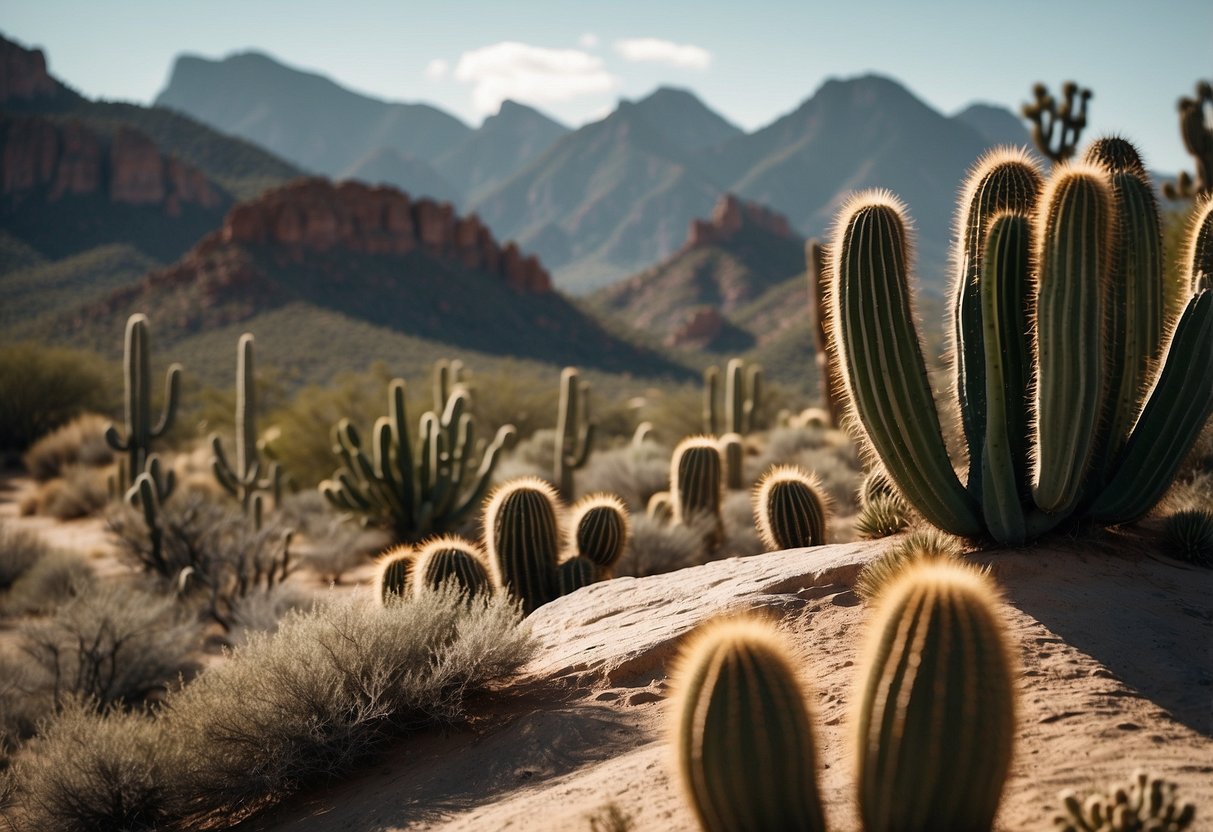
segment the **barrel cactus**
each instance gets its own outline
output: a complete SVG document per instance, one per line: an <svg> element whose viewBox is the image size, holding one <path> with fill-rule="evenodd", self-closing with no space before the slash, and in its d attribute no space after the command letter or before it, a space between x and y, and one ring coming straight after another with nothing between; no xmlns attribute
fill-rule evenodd
<svg viewBox="0 0 1213 832"><path fill-rule="evenodd" d="M996 593L987 577L975 569L937 561L915 564L883 591L873 621L856 721L858 805L865 832L928 832L970 832L991 829L1011 760L1015 730L1014 670Z"/></svg>
<svg viewBox="0 0 1213 832"><path fill-rule="evenodd" d="M376 599L381 603L386 605L392 601L410 597L412 593L413 572L416 560L416 553L409 545L399 545L390 548L378 558L375 570L374 590Z"/></svg>
<svg viewBox="0 0 1213 832"><path fill-rule="evenodd" d="M425 591L439 589L445 582L452 581L469 597L492 591L494 583L489 570L487 556L479 546L456 535L445 535L425 542L417 551L412 570L413 591L416 596Z"/></svg>
<svg viewBox="0 0 1213 832"><path fill-rule="evenodd" d="M723 538L722 496L723 484L723 466L716 440L710 436L695 436L683 439L675 449L671 460L670 489L674 523L685 524L696 515L708 516L714 519L714 528L707 543L714 548Z"/></svg>
<svg viewBox="0 0 1213 832"><path fill-rule="evenodd" d="M868 445L878 456L905 500L930 523L952 534L1020 544L1073 519L1115 525L1138 520L1159 501L1213 409L1213 294L1196 274L1195 256L1189 257L1191 295L1173 329L1164 319L1158 211L1137 152L1124 140L1100 140L1079 162L1057 166L1045 184L1032 160L1019 151L994 150L972 172L960 210L953 321L956 385L970 464L965 483L956 473L945 446L915 324L909 282L910 248L904 206L887 191L857 194L841 211L832 246L832 328L847 393ZM1209 234L1212 211L1206 213L1191 235Z"/></svg>
<svg viewBox="0 0 1213 832"><path fill-rule="evenodd" d="M817 783L817 760L804 691L796 677L794 660L772 627L756 619L729 619L706 626L683 653L673 679L677 766L683 789L704 831L727 832L734 830L825 830Z"/></svg>
<svg viewBox="0 0 1213 832"><path fill-rule="evenodd" d="M580 555L575 555L565 560L556 568L553 579L554 583L555 595L563 596L596 582L599 576L599 570L596 564L588 558Z"/></svg>
<svg viewBox="0 0 1213 832"><path fill-rule="evenodd" d="M554 488L547 482L536 477L522 477L501 485L487 502L484 512L484 533L486 549L505 589L520 600L526 613L530 613L553 598L555 594L554 577L561 538L561 525L564 509Z"/></svg>
<svg viewBox="0 0 1213 832"><path fill-rule="evenodd" d="M823 545L826 541L827 519L827 498L818 478L794 466L777 466L767 471L756 485L753 494L753 507L756 526L763 545L770 551Z"/></svg>
<svg viewBox="0 0 1213 832"><path fill-rule="evenodd" d="M597 493L579 500L571 509L569 522L570 548L574 553L589 560L597 567L597 574L603 577L609 576L626 548L631 532L630 515L622 500L613 494Z"/></svg>

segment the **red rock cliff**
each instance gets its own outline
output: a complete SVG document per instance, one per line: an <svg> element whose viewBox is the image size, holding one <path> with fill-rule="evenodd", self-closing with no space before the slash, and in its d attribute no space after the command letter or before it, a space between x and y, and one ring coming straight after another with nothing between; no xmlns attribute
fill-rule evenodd
<svg viewBox="0 0 1213 832"><path fill-rule="evenodd" d="M450 205L426 199L412 200L408 195L390 187L374 187L356 182L333 183L322 178L308 178L269 191L254 200L238 204L229 213L217 238L206 243L275 244L295 259L302 260L309 251L321 252L339 248L357 252L401 254L416 250L500 277L518 291L541 293L552 290L550 276L535 256L524 256L513 242L500 246L476 216L458 217Z"/></svg>
<svg viewBox="0 0 1213 832"><path fill-rule="evenodd" d="M60 93L60 85L48 73L44 53L39 49L28 50L12 42L0 37L0 104L12 101L27 101L54 96Z"/></svg>
<svg viewBox="0 0 1213 832"><path fill-rule="evenodd" d="M683 250L703 246L726 242L747 228L756 228L778 236L794 239L795 234L784 216L756 203L744 201L732 194L725 194L717 201L710 220L692 220Z"/></svg>

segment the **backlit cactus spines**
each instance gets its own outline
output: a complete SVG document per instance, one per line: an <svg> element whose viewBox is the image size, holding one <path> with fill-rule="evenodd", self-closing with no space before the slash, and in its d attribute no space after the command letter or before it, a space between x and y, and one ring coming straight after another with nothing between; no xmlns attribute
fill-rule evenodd
<svg viewBox="0 0 1213 832"><path fill-rule="evenodd" d="M545 481L535 477L522 477L500 485L487 502L484 513L484 531L485 547L505 589L522 602L524 612L528 614L551 599L554 593L554 577L561 538L561 517L563 508L553 487Z"/></svg>
<svg viewBox="0 0 1213 832"><path fill-rule="evenodd" d="M566 560L557 567L554 573L555 596L562 596L570 594L578 589L592 584L599 580L600 574L599 567L587 557L577 555Z"/></svg>
<svg viewBox="0 0 1213 832"><path fill-rule="evenodd" d="M819 389L824 409L829 415L829 423L835 426L840 425L846 407L840 399L842 389L836 360L833 356L828 324L829 310L827 298L829 279L825 248L816 238L806 242L806 271L809 283L810 317L815 348L815 362L817 367Z"/></svg>
<svg viewBox="0 0 1213 832"><path fill-rule="evenodd" d="M451 360L439 359L433 364L433 410L440 413L445 407L450 398L452 387L462 384L464 366L462 361L455 359Z"/></svg>
<svg viewBox="0 0 1213 832"><path fill-rule="evenodd" d="M676 763L683 790L703 830L710 832L783 829L819 832L826 828L817 783L817 757L805 695L793 668L797 665L773 627L755 619L732 619L706 625L683 652L673 677Z"/></svg>
<svg viewBox="0 0 1213 832"><path fill-rule="evenodd" d="M851 198L841 212L831 247L833 267L831 289L833 337L849 399L871 446L877 452L899 489L929 521L956 535L978 535L983 529L977 504L961 484L954 471L945 446L913 318L907 270L910 256L903 205L888 192L868 191Z"/></svg>
<svg viewBox="0 0 1213 832"><path fill-rule="evenodd" d="M554 478L562 498L568 500L573 498L573 483L574 471L584 466L592 449L596 425L590 420L589 405L589 383L580 380L576 368L567 366L562 370L556 436Z"/></svg>
<svg viewBox="0 0 1213 832"><path fill-rule="evenodd" d="M417 551L412 569L413 592L418 595L428 590L436 590L448 581L454 581L468 597L491 591L494 583L490 575L487 556L478 545L454 535L445 535L425 542Z"/></svg>
<svg viewBox="0 0 1213 832"><path fill-rule="evenodd" d="M1208 289L1213 289L1213 190L1198 204L1194 213L1192 226L1190 230L1186 261L1188 266L1192 294Z"/></svg>
<svg viewBox="0 0 1213 832"><path fill-rule="evenodd" d="M1046 512L1066 514L1076 505L1094 449L1106 384L1104 359L1108 277L1113 239L1112 197L1107 175L1102 169L1080 163L1062 168L1048 181L1036 227L1036 259L1038 271L1035 300L1036 366L1035 403L1035 463L1032 492L1036 505Z"/></svg>
<svg viewBox="0 0 1213 832"><path fill-rule="evenodd" d="M281 477L277 463L271 462L265 476L261 478L262 464L258 454L255 403L254 358L253 348L254 338L250 332L240 336L238 345L235 434L235 466L229 462L218 435L211 436L212 456L212 470L220 486L239 500L246 515L253 511L253 498L260 490L273 492L276 506L279 500Z"/></svg>
<svg viewBox="0 0 1213 832"><path fill-rule="evenodd" d="M1038 166L1028 154L1020 149L998 148L980 158L968 176L961 199L955 230L952 345L956 374L956 391L963 427L970 451L968 487L975 499L980 499L981 451L985 441L986 393L984 331L980 285L988 230L995 216L1008 211L1029 216L1035 209L1043 183ZM1027 416L1022 405L1008 414L1022 422L1011 430L1020 446L1016 454L1026 454ZM1028 330L1024 327L1019 330L1022 344L1008 344L1024 355L1015 362L1029 368L1028 345L1022 334Z"/></svg>
<svg viewBox="0 0 1213 832"><path fill-rule="evenodd" d="M378 558L375 567L374 594L378 602L385 605L393 601L407 598L412 595L413 573L416 562L416 552L409 545L398 545L387 550Z"/></svg>
<svg viewBox="0 0 1213 832"><path fill-rule="evenodd" d="M669 524L673 522L674 516L673 499L669 490L653 493L646 506L646 517L661 524Z"/></svg>
<svg viewBox="0 0 1213 832"><path fill-rule="evenodd" d="M719 438L718 446L722 461L726 488L730 490L741 490L744 486L744 459L745 453L743 436L737 433L729 433Z"/></svg>
<svg viewBox="0 0 1213 832"><path fill-rule="evenodd" d="M120 472L115 491L120 496L145 469L152 440L162 437L172 425L176 414L179 398L181 365L173 363L166 372L164 405L159 420L153 423L151 413L150 335L147 316L135 313L128 318L125 332L123 366L124 383L125 437L120 437L116 426L109 424L104 435L107 443L115 450L126 454L127 458L119 467Z"/></svg>
<svg viewBox="0 0 1213 832"><path fill-rule="evenodd" d="M753 494L753 510L758 534L767 551L816 546L826 543L827 517L827 501L819 479L795 466L777 466L767 471L756 485Z"/></svg>
<svg viewBox="0 0 1213 832"><path fill-rule="evenodd" d="M862 482L859 490L860 506L866 506L878 497L891 497L900 500L901 498L895 484L884 469L878 467L869 472Z"/></svg>
<svg viewBox="0 0 1213 832"><path fill-rule="evenodd" d="M1193 157L1196 169L1195 179L1186 172L1181 172L1177 182L1164 184L1164 192L1169 199L1190 198L1194 196L1213 194L1213 127L1210 127L1205 117L1206 108L1213 105L1213 85L1206 81L1201 81L1196 84L1195 98L1182 97L1178 103L1180 133L1186 149Z"/></svg>
<svg viewBox="0 0 1213 832"><path fill-rule="evenodd" d="M908 567L902 576L882 591L872 623L856 722L858 807L865 832L932 830L991 830L1011 761L1015 731L1014 672L997 595L988 578L974 569L944 562L925 562Z"/></svg>
<svg viewBox="0 0 1213 832"><path fill-rule="evenodd" d="M1034 102L1023 104L1021 109L1022 115L1033 123L1032 138L1038 150L1055 163L1064 162L1073 156L1087 121L1087 105L1092 95L1089 89L1081 88L1071 80L1062 85L1062 99L1059 103L1050 93L1044 84L1037 83L1033 89Z"/></svg>
<svg viewBox="0 0 1213 832"><path fill-rule="evenodd" d="M613 494L600 493L585 497L572 507L569 520L570 548L578 554L596 564L603 575L608 575L624 552L631 532L630 515L623 501Z"/></svg>
<svg viewBox="0 0 1213 832"><path fill-rule="evenodd" d="M674 523L686 525L695 515L706 515L715 519L715 528L711 545L718 544L723 537L722 500L723 478L723 466L716 440L708 435L684 438L675 449L671 460L670 489Z"/></svg>

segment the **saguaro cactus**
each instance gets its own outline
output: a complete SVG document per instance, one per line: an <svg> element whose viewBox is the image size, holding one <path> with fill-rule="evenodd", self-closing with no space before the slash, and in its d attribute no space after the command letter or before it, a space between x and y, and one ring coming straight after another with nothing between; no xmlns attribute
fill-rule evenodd
<svg viewBox="0 0 1213 832"><path fill-rule="evenodd" d="M809 285L810 320L816 352L815 358L818 374L818 383L824 409L829 415L831 425L836 427L841 424L845 406L841 400L842 386L838 373L837 361L832 355L832 346L829 336L829 307L826 297L829 279L826 263L826 252L824 247L816 238L806 242L806 269Z"/></svg>
<svg viewBox="0 0 1213 832"><path fill-rule="evenodd" d="M584 466L591 452L596 425L590 420L589 407L589 383L579 380L578 371L573 367L565 367L562 372L556 436L554 477L561 497L567 501L573 498L574 471Z"/></svg>
<svg viewBox="0 0 1213 832"><path fill-rule="evenodd" d="M397 378L389 386L389 415L376 421L372 434L373 460L364 453L360 436L348 419L343 419L334 430L335 450L345 465L319 486L321 493L337 508L366 515L370 520L392 530L399 541L415 541L453 526L484 498L502 449L514 441L513 425L502 426L480 459L479 469L472 473L476 448L474 419L467 411L471 397L464 388L454 388L441 415L431 410L422 415L419 426L420 442L415 456L408 430L405 403L405 381Z"/></svg>
<svg viewBox="0 0 1213 832"><path fill-rule="evenodd" d="M1159 223L1138 153L1123 139L1096 142L1082 163L1058 166L1033 209L1031 162L1000 150L980 161L966 189L954 317L957 383L970 461L967 487L960 482L944 447L913 320L907 270L909 252L902 206L884 191L860 194L843 209L836 230L832 276L833 331L848 393L864 433L905 500L933 524L955 535L990 537L1009 544L1036 537L1070 518L1091 518L1108 526L1136 520L1158 501L1213 409L1213 298L1203 277L1213 210L1197 215L1188 264L1193 292L1164 350ZM987 190L1020 197L986 199ZM963 231L984 228L981 240ZM1028 367L1035 369L1029 401Z"/></svg>
<svg viewBox="0 0 1213 832"><path fill-rule="evenodd" d="M865 832L968 832L991 829L1010 764L1015 730L1014 672L996 595L987 577L973 568L928 561L907 567L903 575L881 593L872 626L856 723L858 804Z"/></svg>
<svg viewBox="0 0 1213 832"><path fill-rule="evenodd" d="M713 365L704 371L703 421L705 433L718 435L722 432L745 435L756 428L757 410L761 403L762 369L757 365L746 366L744 360L736 358L729 360L726 369L723 421L718 404L719 369Z"/></svg>
<svg viewBox="0 0 1213 832"><path fill-rule="evenodd" d="M125 438L121 437L113 423L105 430L105 438L110 447L126 454L126 460L119 465L119 472L114 491L120 495L127 491L132 481L144 471L152 440L162 437L172 425L176 414L179 396L181 365L174 363L167 370L165 382L165 401L159 421L152 422L151 409L150 336L147 316L134 313L126 323L123 363L124 375Z"/></svg>
<svg viewBox="0 0 1213 832"><path fill-rule="evenodd" d="M175 473L170 469L163 469L159 459L154 453L146 458L144 471L137 476L125 495L126 502L133 508L140 510L149 535L151 565L154 570L163 574L168 570L167 562L163 555L163 529L160 519L161 504L170 496L175 486Z"/></svg>
<svg viewBox="0 0 1213 832"><path fill-rule="evenodd" d="M795 466L777 466L768 470L756 485L753 494L753 507L756 525L762 544L770 551L822 545L826 542L827 514L827 502L819 479Z"/></svg>
<svg viewBox="0 0 1213 832"><path fill-rule="evenodd" d="M484 538L487 551L498 572L502 586L521 601L525 612L530 613L554 597L554 578L560 541L563 507L555 490L545 481L535 477L524 477L502 484L487 502L484 513Z"/></svg>
<svg viewBox="0 0 1213 832"><path fill-rule="evenodd" d="M1176 183L1164 183L1164 193L1170 199L1190 198L1195 196L1213 194L1213 123L1207 114L1213 109L1213 85L1206 81L1196 83L1195 98L1182 97L1178 103L1180 133L1186 150L1194 159L1196 173L1194 177L1185 171L1180 173Z"/></svg>
<svg viewBox="0 0 1213 832"><path fill-rule="evenodd" d="M236 414L235 425L235 467L230 464L217 434L212 436L212 468L219 485L239 500L246 515L253 510L253 496L260 491L272 492L276 506L280 500L280 473L278 463L271 462L265 477L261 477L262 467L257 448L253 351L254 338L251 333L244 333L238 343Z"/></svg>
<svg viewBox="0 0 1213 832"><path fill-rule="evenodd" d="M1056 163L1064 162L1073 156L1086 124L1087 105L1092 95L1090 89L1080 88L1074 81L1066 81L1062 87L1062 99L1060 103L1051 95L1044 84L1037 83L1033 89L1034 101L1022 105L1022 115L1033 123L1032 136L1035 144L1041 153Z"/></svg>
<svg viewBox="0 0 1213 832"><path fill-rule="evenodd" d="M707 625L681 655L672 683L675 699L677 769L684 791L702 829L711 832L785 829L812 832L826 829L817 783L817 756L803 689L792 669L797 665L773 628L756 620L739 618Z"/></svg>

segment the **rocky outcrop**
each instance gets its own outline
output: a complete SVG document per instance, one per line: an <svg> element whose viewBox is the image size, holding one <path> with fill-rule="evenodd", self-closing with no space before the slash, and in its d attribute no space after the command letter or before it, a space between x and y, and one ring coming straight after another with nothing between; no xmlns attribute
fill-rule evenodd
<svg viewBox="0 0 1213 832"><path fill-rule="evenodd" d="M716 308L705 306L691 310L682 324L670 333L665 340L665 344L672 347L701 348L711 344L721 333L725 325L725 320Z"/></svg>
<svg viewBox="0 0 1213 832"><path fill-rule="evenodd" d="M0 195L9 198L39 196L52 203L68 197L102 193L114 204L157 206L170 216L179 216L187 204L209 209L220 208L226 200L224 193L199 171L176 158L162 154L152 140L140 132L122 126L110 137L94 132L75 120L64 123L38 117L0 118Z"/></svg>
<svg viewBox="0 0 1213 832"><path fill-rule="evenodd" d="M26 49L0 36L0 104L30 101L58 96L62 90L60 84L48 73L45 57L42 51L37 49Z"/></svg>
<svg viewBox="0 0 1213 832"><path fill-rule="evenodd" d="M786 217L759 204L745 201L732 194L725 194L716 202L710 220L692 220L683 250L728 242L746 229L758 229L773 235L794 240L796 236Z"/></svg>
<svg viewBox="0 0 1213 832"><path fill-rule="evenodd" d="M376 254L404 254L415 251L459 263L462 267L498 276L517 291L532 293L551 292L551 277L535 257L524 255L513 242L501 247L475 215L460 217L449 204L423 199L414 200L399 190L353 182L334 183L322 178L306 178L269 191L257 199L236 205L229 213L215 242L245 245L274 245L286 258L301 261L310 253L337 249Z"/></svg>

